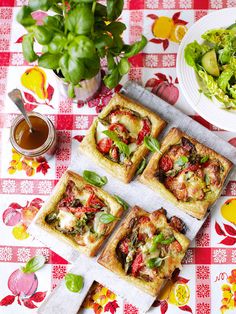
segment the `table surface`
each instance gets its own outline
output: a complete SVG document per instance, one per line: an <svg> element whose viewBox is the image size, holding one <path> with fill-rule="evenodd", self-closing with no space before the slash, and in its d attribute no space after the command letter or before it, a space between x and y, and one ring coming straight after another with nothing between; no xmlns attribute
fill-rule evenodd
<svg viewBox="0 0 236 314"><path fill-rule="evenodd" d="M0 154L0 202L1 206L0 233L0 313L35 313L41 302L62 279L70 267L69 263L27 233L27 227L48 196L59 179L70 163L71 150L76 148L97 114L108 102L114 92L103 87L98 97L87 103L76 104L60 96L55 80L50 72L46 70L47 99L38 99L35 93L21 85L21 77L26 70L35 66L24 61L20 44L25 31L14 19L21 5L27 4L25 0L0 0ZM236 312L236 257L236 226L229 221L236 220L235 216L236 206L236 181L234 173L212 212L190 247L184 260L184 267L180 274L168 287L155 304L149 313L178 313L215 314L225 310L227 314ZM220 130L197 115L188 105L180 91L176 74L176 55L179 45L172 29L171 34L166 34L166 22L153 35L152 26L158 16L170 17L188 29L194 22L212 10L236 6L236 0L158 0L125 0L125 9L122 15L122 20L127 26L124 36L125 41L131 42L139 38L142 32L149 41L143 52L131 59L132 66L128 75L121 83L129 79L137 81L147 86L160 96L236 147L236 134ZM55 124L59 140L59 146L55 157L50 160L39 160L27 159L13 151L9 139L9 128L18 111L6 96L7 92L16 87L21 89L27 102L27 110L34 110L47 115ZM97 284L86 301L81 313L114 313L139 314L138 310L131 304L121 299L110 291ZM49 262L40 270L22 281L19 269L27 260L38 254L44 254ZM229 217L221 216L227 205L229 210ZM40 12L35 17L40 22L45 13ZM44 73L36 70L30 73L36 76ZM161 40L157 37L170 36Z"/></svg>

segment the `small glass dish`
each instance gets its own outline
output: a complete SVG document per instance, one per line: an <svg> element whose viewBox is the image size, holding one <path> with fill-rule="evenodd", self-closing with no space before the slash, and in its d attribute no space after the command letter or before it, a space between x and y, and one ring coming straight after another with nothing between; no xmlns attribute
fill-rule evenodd
<svg viewBox="0 0 236 314"><path fill-rule="evenodd" d="M10 141L14 149L19 153L27 157L43 157L48 159L54 155L56 149L57 139L56 131L54 126L51 120L47 117L39 113L33 112L27 114L34 128L35 121L39 122L38 124L42 126L47 128L47 130L44 129L42 134L44 135L45 139L38 147L34 147L34 142L31 149L30 147L30 143L27 143L27 140L24 141L24 136L30 139L32 144L32 139L34 140L34 137L31 137L29 130L23 129L25 125L25 121L22 115L17 116L12 123L10 130ZM20 142L24 143L23 147L20 146L19 142L20 141L16 139L17 135L22 141ZM22 126L22 130L19 131L21 124ZM40 136L40 131L36 134ZM39 140L36 136L35 139ZM17 131L20 134L16 134Z"/></svg>

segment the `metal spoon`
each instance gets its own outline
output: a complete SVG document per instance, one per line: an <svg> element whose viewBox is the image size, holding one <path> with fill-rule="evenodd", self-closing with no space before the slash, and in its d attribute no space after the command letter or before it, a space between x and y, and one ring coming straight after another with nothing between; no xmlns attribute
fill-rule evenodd
<svg viewBox="0 0 236 314"><path fill-rule="evenodd" d="M12 91L8 93L9 98L13 101L21 112L29 127L30 131L31 134L34 130L32 126L32 124L28 116L24 107L24 101L20 90L18 89L13 89Z"/></svg>

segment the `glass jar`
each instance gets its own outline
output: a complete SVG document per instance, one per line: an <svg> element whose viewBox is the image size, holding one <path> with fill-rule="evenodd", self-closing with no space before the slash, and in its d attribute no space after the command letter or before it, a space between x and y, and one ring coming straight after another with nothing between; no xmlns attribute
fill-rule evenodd
<svg viewBox="0 0 236 314"><path fill-rule="evenodd" d="M21 115L17 116L12 123L10 130L10 141L14 149L19 153L27 157L45 157L47 160L54 155L56 148L57 139L56 132L55 128L51 120L45 116L39 113L33 112L28 113L29 118L31 122L34 129L33 121L37 121L41 123L41 126L45 125L43 126L48 129L44 131L44 137L46 131L47 133L45 139L41 145L37 147L29 148L30 143L25 142L26 144L22 148L16 138L17 137L16 130L19 134L18 130L21 125L25 124L25 118ZM25 132L25 135L22 129L22 134L20 134L22 140L24 140L24 135L27 136ZM35 117L39 119L31 119L31 117ZM29 134L29 128L28 131L28 136Z"/></svg>

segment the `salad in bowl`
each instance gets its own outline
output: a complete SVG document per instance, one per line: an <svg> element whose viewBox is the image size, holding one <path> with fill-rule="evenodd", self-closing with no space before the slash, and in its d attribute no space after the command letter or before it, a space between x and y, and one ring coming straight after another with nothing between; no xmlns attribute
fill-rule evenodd
<svg viewBox="0 0 236 314"><path fill-rule="evenodd" d="M236 22L227 28L223 28L208 30L200 36L204 40L203 43L199 43L196 40L186 45L184 52L184 58L187 64L193 68L196 72L199 85L199 91L203 93L210 98L214 97L222 104L222 108L228 110L236 110Z"/></svg>

